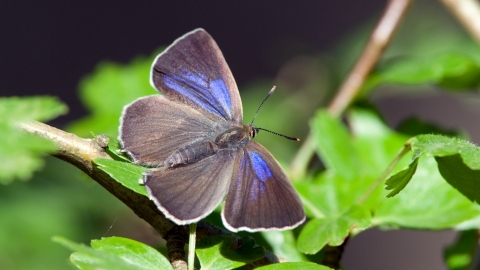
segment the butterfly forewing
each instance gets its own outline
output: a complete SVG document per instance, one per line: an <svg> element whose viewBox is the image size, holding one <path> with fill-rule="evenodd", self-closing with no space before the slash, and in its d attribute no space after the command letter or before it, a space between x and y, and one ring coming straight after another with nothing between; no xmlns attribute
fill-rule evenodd
<svg viewBox="0 0 480 270"><path fill-rule="evenodd" d="M157 95L139 99L125 107L123 112L119 134L119 141L121 142L123 151L127 152L133 158L136 163L144 165L153 166L161 165L172 152L187 145L200 141L209 140L213 140L221 130L225 130L226 126L222 126L221 123L216 123L205 117L197 111L183 104L171 101L163 96Z"/></svg>
<svg viewBox="0 0 480 270"><path fill-rule="evenodd" d="M145 185L150 196L169 219L180 225L196 222L211 213L221 202L227 193L234 163L234 159L236 152L221 152L190 165L181 167L166 169L161 168L147 171L144 176Z"/></svg>
<svg viewBox="0 0 480 270"><path fill-rule="evenodd" d="M221 52L216 43L207 32L202 29L198 29L189 33L178 39L160 55L156 59L152 67L152 72L151 81L154 86L172 100L186 104L205 113L206 118L212 115L239 124L242 122L242 109L240 96L236 84L229 68Z"/></svg>
<svg viewBox="0 0 480 270"><path fill-rule="evenodd" d="M222 218L226 226L231 230L236 231L240 230L255 231L274 229L289 229L297 226L305 220L305 213L300 198L278 163L268 151L262 146L254 141L250 141L237 157L235 163L235 168L228 193L222 213Z"/></svg>

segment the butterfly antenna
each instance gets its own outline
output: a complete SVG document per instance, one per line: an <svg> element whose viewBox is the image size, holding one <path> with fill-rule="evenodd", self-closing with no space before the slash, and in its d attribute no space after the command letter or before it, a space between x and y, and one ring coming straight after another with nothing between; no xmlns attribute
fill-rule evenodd
<svg viewBox="0 0 480 270"><path fill-rule="evenodd" d="M259 112L264 103L274 91L276 88L276 86L273 86L272 88L261 103L259 107L256 112L256 113L252 120L250 124L253 125L253 123Z"/></svg>
<svg viewBox="0 0 480 270"><path fill-rule="evenodd" d="M292 137L281 134L268 130L261 128L256 128L258 133L259 130L263 130L276 135L279 136L283 137L287 139L296 141L300 141L300 139L295 137Z"/></svg>

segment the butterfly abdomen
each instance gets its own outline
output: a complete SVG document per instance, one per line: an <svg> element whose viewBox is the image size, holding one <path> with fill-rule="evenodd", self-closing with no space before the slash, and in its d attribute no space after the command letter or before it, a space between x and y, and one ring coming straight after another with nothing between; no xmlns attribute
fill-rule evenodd
<svg viewBox="0 0 480 270"><path fill-rule="evenodd" d="M199 142L194 144L188 145L175 151L168 157L164 163L166 167L173 167L181 165L186 165L194 163L214 154L215 154L218 149L214 142L210 141Z"/></svg>

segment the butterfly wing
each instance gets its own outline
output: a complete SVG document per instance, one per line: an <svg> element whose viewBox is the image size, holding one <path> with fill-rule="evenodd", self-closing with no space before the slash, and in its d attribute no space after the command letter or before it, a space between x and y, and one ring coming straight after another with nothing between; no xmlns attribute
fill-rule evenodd
<svg viewBox="0 0 480 270"><path fill-rule="evenodd" d="M151 80L151 84L171 100L183 103L195 109L203 112L205 116L214 118L218 117L239 124L242 122L242 106L240 96L232 74L219 48L216 43L206 31L202 29L197 29L179 38L175 42L156 58L152 67Z"/></svg>
<svg viewBox="0 0 480 270"><path fill-rule="evenodd" d="M157 95L138 99L130 104L124 107L119 130L119 138L123 151L127 152L133 159L135 163L150 166L156 166L161 165L172 152L182 147L199 141L212 140L221 130L225 130L228 127L222 126L222 122L215 122L205 117L199 112L183 104L171 101L161 95Z"/></svg>
<svg viewBox="0 0 480 270"><path fill-rule="evenodd" d="M182 167L163 169L164 168L150 170L144 173L144 179L145 185L150 197L168 218L172 220L177 224L182 225L196 222L208 215L219 205L227 193L233 169L236 152L225 151L221 151L214 155L206 158L198 162Z"/></svg>
<svg viewBox="0 0 480 270"><path fill-rule="evenodd" d="M270 153L262 146L254 141L250 141L240 152L237 156L229 191L222 212L223 223L229 230L236 231L240 230L257 231L274 229L278 230L289 229L297 226L305 220L305 213L299 196L278 163Z"/></svg>

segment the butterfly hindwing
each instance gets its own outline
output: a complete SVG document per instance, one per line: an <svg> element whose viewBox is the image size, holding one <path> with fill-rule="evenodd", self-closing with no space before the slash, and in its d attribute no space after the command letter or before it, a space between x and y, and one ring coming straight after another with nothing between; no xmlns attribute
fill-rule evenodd
<svg viewBox="0 0 480 270"><path fill-rule="evenodd" d="M176 40L173 44L157 57L152 66L151 83L157 89L170 99L179 102L186 104L196 109L204 112L206 116L217 117L240 124L242 120L242 109L240 96L232 74L221 52L216 43L208 33L202 29L197 29Z"/></svg>
<svg viewBox="0 0 480 270"><path fill-rule="evenodd" d="M172 220L177 224L182 225L196 222L211 213L221 202L227 193L234 164L234 158L237 152L232 152L220 151L220 152L195 163L186 166L164 169L163 168L150 170L144 173L144 182L150 197L168 218Z"/></svg>
<svg viewBox="0 0 480 270"><path fill-rule="evenodd" d="M297 226L305 220L305 213L300 199L294 188L278 163L270 153L262 146L254 141L250 141L237 156L235 163L235 169L231 180L230 187L222 212L222 219L227 228L233 231L243 230L252 231L256 231L274 229L289 229Z"/></svg>
<svg viewBox="0 0 480 270"><path fill-rule="evenodd" d="M138 164L153 166L161 165L171 153L180 148L198 141L213 140L223 126L210 120L197 111L183 104L171 101L160 95L156 95L138 99L125 107L122 115L119 133L119 140L122 146L123 151L127 152L134 160Z"/></svg>

